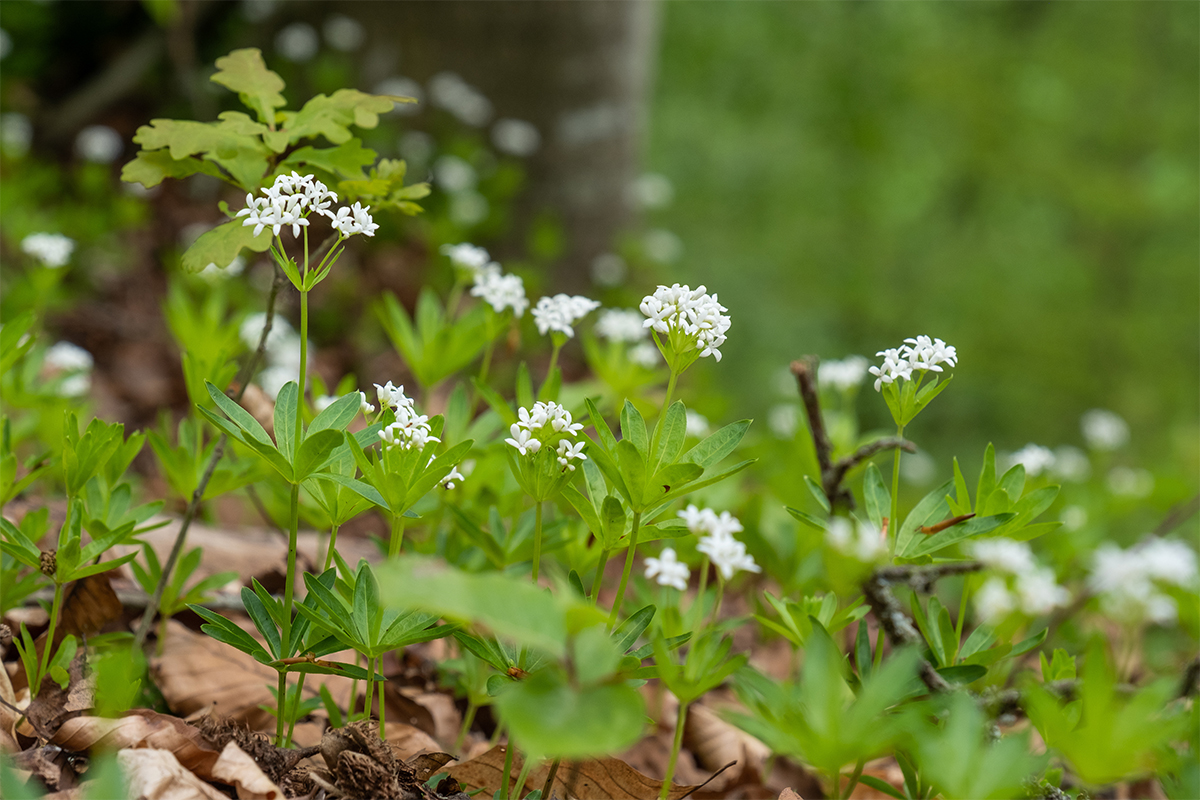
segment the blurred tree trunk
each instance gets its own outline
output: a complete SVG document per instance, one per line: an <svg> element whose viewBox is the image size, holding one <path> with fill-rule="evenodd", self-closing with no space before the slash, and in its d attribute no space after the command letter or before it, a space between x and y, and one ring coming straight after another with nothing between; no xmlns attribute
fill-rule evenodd
<svg viewBox="0 0 1200 800"><path fill-rule="evenodd" d="M366 71L375 79L398 73L427 85L429 78L441 71L451 70L482 91L494 105L496 118L515 118L535 124L543 140L537 154L527 160L529 182L517 204L512 232L496 251L501 254L523 254L530 223L543 213L551 213L566 233L565 251L555 265L559 284L577 288L585 282L593 258L612 249L614 235L631 220L628 186L637 173L657 35L657 3L619 0L591 0L576 2L537 2L533 0L494 0L490 2L446 0L435 2L359 2L335 4L338 11L356 17L368 30Z"/></svg>

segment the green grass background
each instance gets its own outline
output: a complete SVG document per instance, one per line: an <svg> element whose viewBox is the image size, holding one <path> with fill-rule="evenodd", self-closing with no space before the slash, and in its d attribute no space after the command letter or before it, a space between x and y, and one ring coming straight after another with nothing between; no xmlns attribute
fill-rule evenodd
<svg viewBox="0 0 1200 800"><path fill-rule="evenodd" d="M1090 407L1110 407L1130 420L1136 451L1151 463L1196 473L1200 389L1200 218L1198 214L1200 5L1179 3L674 3L663 4L661 53L650 116L647 167L672 179L676 201L650 221L677 233L686 249L667 277L717 290L734 320L723 363L689 378L742 395L733 404L759 418L777 398L775 376L790 360L804 353L869 355L917 333L938 336L957 346L962 361L953 385L909 431L938 454L976 454L990 438L1001 448L1081 442L1077 418ZM869 388L858 405L878 425L891 422Z"/></svg>

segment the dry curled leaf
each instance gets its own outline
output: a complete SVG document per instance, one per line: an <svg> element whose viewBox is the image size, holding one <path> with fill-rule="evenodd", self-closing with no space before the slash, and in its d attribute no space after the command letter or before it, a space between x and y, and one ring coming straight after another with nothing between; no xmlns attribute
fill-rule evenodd
<svg viewBox="0 0 1200 800"><path fill-rule="evenodd" d="M136 709L120 718L113 719L89 716L70 719L63 724L51 739L52 743L72 752L85 752L97 747L112 750L131 748L146 748L170 751L183 766L206 779L212 778L212 768L221 753L213 749L197 729L178 718L145 709Z"/></svg>
<svg viewBox="0 0 1200 800"><path fill-rule="evenodd" d="M803 800L800 795L790 788L784 788L779 796L779 800Z"/></svg>
<svg viewBox="0 0 1200 800"><path fill-rule="evenodd" d="M556 774L552 791L560 797L570 796L579 800L638 800L649 797L658 797L662 787L662 781L651 778L637 771L619 759L605 758L570 763L563 761ZM498 745L481 756L445 770L467 790L483 789L486 795L493 793L501 787L506 748ZM549 764L545 763L531 770L526 783L526 791L541 789L549 773ZM695 786L673 784L668 794L669 800L678 800L695 789ZM519 753L513 758L512 773L509 777L510 785L519 773L522 761Z"/></svg>
<svg viewBox="0 0 1200 800"><path fill-rule="evenodd" d="M165 750L145 749L126 749L117 752L117 759L130 786L130 795L141 800L228 800L227 797L206 783L180 764L173 754Z"/></svg>
<svg viewBox="0 0 1200 800"><path fill-rule="evenodd" d="M240 800L282 800L284 793L262 770L252 758L231 741L227 744L212 768L211 779L234 787Z"/></svg>
<svg viewBox="0 0 1200 800"><path fill-rule="evenodd" d="M684 731L684 746L693 753L699 766L707 771L715 771L732 762L738 762L705 788L709 790L721 790L737 785L760 782L763 766L771 751L765 744L722 719L708 706L696 702L689 709Z"/></svg>

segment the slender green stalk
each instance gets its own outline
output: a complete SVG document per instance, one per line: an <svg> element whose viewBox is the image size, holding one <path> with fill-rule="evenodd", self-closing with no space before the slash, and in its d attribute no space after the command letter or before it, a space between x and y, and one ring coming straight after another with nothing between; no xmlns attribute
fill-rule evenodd
<svg viewBox="0 0 1200 800"><path fill-rule="evenodd" d="M375 659L371 657L367 657L367 677L364 706L364 719L369 720L371 716L372 706L374 699L374 689Z"/></svg>
<svg viewBox="0 0 1200 800"><path fill-rule="evenodd" d="M301 292L300 349L299 381L295 425L293 454L298 453L302 440L303 430L302 421L305 404L305 398L307 375L307 364L308 292Z"/></svg>
<svg viewBox="0 0 1200 800"><path fill-rule="evenodd" d="M716 579L718 579L716 597L711 617L709 621L710 626L716 624L719 620L719 616L723 598L724 580L719 571Z"/></svg>
<svg viewBox="0 0 1200 800"><path fill-rule="evenodd" d="M513 763L514 747L511 740L506 744L505 751L505 756L500 793L500 800L509 800L510 794L511 772Z"/></svg>
<svg viewBox="0 0 1200 800"><path fill-rule="evenodd" d="M292 654L291 641L292 614L294 597L299 517L299 484L292 484L290 500L291 516L289 532L289 540L287 566L284 595L284 610L281 627L281 641L283 656L288 657Z"/></svg>
<svg viewBox="0 0 1200 800"><path fill-rule="evenodd" d="M662 422L670 405L675 389L678 374L672 369L658 420L652 433L649 451L652 457L657 450L657 446L662 426Z"/></svg>
<svg viewBox="0 0 1200 800"><path fill-rule="evenodd" d="M636 550L641 515L641 511L634 511L630 540L622 575L617 594L613 604L607 629L610 631L614 628L624 597L628 581L632 568Z"/></svg>
<svg viewBox="0 0 1200 800"><path fill-rule="evenodd" d="M958 616L956 623L956 652L957 650L957 643L961 643L962 639L962 634L967 606L967 600L971 583L971 575L969 574L964 576L964 578L961 592L960 605Z"/></svg>
<svg viewBox="0 0 1200 800"><path fill-rule="evenodd" d="M391 537L389 547L389 558L393 558L399 555L401 551L405 525L405 520L403 512L393 515L392 524Z"/></svg>
<svg viewBox="0 0 1200 800"><path fill-rule="evenodd" d="M695 615L696 625L703 616L704 602L710 566L709 557L704 555L700 569L700 574L698 588L698 592L693 607L699 612ZM693 616L691 609L689 609L689 618Z"/></svg>
<svg viewBox="0 0 1200 800"><path fill-rule="evenodd" d="M355 717L355 710L357 703L359 679L352 679L350 696L347 711L347 721L353 721ZM355 666L360 666L361 658L361 653L355 651Z"/></svg>
<svg viewBox="0 0 1200 800"><path fill-rule="evenodd" d="M894 543L899 533L898 508L898 499L901 455L902 450L897 446L894 450L894 460L891 499L891 507L888 525L888 533ZM903 439L904 426L898 426L897 439Z"/></svg>
<svg viewBox="0 0 1200 800"><path fill-rule="evenodd" d="M590 594L590 599L594 606L598 601L598 594L601 587L608 558L610 554L608 548L602 548Z"/></svg>
<svg viewBox="0 0 1200 800"><path fill-rule="evenodd" d="M458 753L461 749L464 743L472 725L477 711L477 705L468 699L468 704L466 712L464 715L463 722L455 742L453 749L453 753Z"/></svg>
<svg viewBox="0 0 1200 800"><path fill-rule="evenodd" d="M667 769L659 796L660 800L664 800L668 797L677 762L678 756L681 749L688 707L687 703L680 702L677 718L675 734Z"/></svg>
<svg viewBox="0 0 1200 800"><path fill-rule="evenodd" d="M328 541L328 548L324 555L324 564L322 573L330 569L333 559L333 555L336 548L337 537L340 525L334 524L331 529L330 537ZM317 560L321 560L319 555Z"/></svg>
<svg viewBox="0 0 1200 800"><path fill-rule="evenodd" d="M849 780L848 784L841 797L846 799L850 798L855 788L858 784L864 767L865 760L861 758L856 763L856 767ZM840 770L837 776L840 784Z"/></svg>
<svg viewBox="0 0 1200 800"><path fill-rule="evenodd" d="M465 283L463 279L459 277L456 270L455 282L449 294L447 304L447 319L452 322L455 318L464 293Z"/></svg>
<svg viewBox="0 0 1200 800"><path fill-rule="evenodd" d="M295 699L291 705L291 710L289 714L288 728L285 740L284 747L290 747L291 745L295 727L299 714L299 710L306 673L300 671L299 675Z"/></svg>
<svg viewBox="0 0 1200 800"><path fill-rule="evenodd" d="M280 670L278 673L278 677L276 697L276 714L277 718L276 739L275 743L277 747L284 747L284 738L285 714L284 709L286 705L287 687L286 671Z"/></svg>
<svg viewBox="0 0 1200 800"><path fill-rule="evenodd" d="M534 545L532 575L532 581L536 584L538 580L540 561L542 538L543 506L543 502L539 501L536 503L535 514Z"/></svg>
<svg viewBox="0 0 1200 800"><path fill-rule="evenodd" d="M554 343L552 351L552 355L547 370L545 382L548 383L557 365L559 353L561 349L562 344Z"/></svg>
<svg viewBox="0 0 1200 800"><path fill-rule="evenodd" d="M485 386L487 381L495 344L494 338L489 338L486 344L477 380L478 386ZM480 389L476 388L472 393L472 397L469 418L472 417L481 395Z"/></svg>
<svg viewBox="0 0 1200 800"><path fill-rule="evenodd" d="M525 757L514 788L516 798L521 798L525 797L524 787L535 760L526 753Z"/></svg>
<svg viewBox="0 0 1200 800"><path fill-rule="evenodd" d="M380 722L379 727L379 735L381 740L386 740L386 715L385 686L386 680L380 680L378 688L378 697ZM383 677L382 668L382 655L377 659L380 669L380 676Z"/></svg>
<svg viewBox="0 0 1200 800"><path fill-rule="evenodd" d="M42 663L39 668L37 676L32 676L31 685L31 693L34 697L40 692L42 680L47 673L54 649L54 641L63 603L63 585L56 581L54 595L46 637L46 642L42 656Z"/></svg>

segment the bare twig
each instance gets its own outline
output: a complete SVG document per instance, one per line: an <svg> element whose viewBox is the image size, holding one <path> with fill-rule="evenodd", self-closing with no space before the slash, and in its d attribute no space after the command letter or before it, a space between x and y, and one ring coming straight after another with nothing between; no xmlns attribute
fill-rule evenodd
<svg viewBox="0 0 1200 800"><path fill-rule="evenodd" d="M864 595L890 641L897 646L918 645L923 639L913 622L903 610L892 590L893 585L908 585L920 594L928 592L936 580L949 575L969 573L982 569L978 561L958 564L949 564L932 567L889 567L876 570L863 585ZM929 662L921 659L920 678L932 692L947 692L951 687Z"/></svg>
<svg viewBox="0 0 1200 800"><path fill-rule="evenodd" d="M151 628L161 602L161 598L185 543L187 533L200 507L204 493L224 452L228 437L222 435L197 486L187 507L171 550L135 635L134 646L139 647L143 644ZM264 355L268 338L273 325L276 301L284 280L283 272L276 266L267 304L266 317L258 345L253 355L242 367L235 379L235 383L238 387L233 399L239 402Z"/></svg>
<svg viewBox="0 0 1200 800"><path fill-rule="evenodd" d="M555 758L552 763L541 791L541 796L542 800L552 800L552 786L561 762L561 758Z"/></svg>
<svg viewBox="0 0 1200 800"><path fill-rule="evenodd" d="M1174 506L1154 531L1155 536L1164 536L1185 522L1200 509L1200 493L1189 500Z"/></svg>
<svg viewBox="0 0 1200 800"><path fill-rule="evenodd" d="M852 493L841 485L848 471L881 451L897 448L916 453L916 445L899 437L884 438L867 444L836 462L832 461L833 446L826 430L821 412L817 379L818 357L810 355L792 362L790 369L796 378L815 448L821 475L822 488L832 507L842 506L852 510L855 505Z"/></svg>
<svg viewBox="0 0 1200 800"><path fill-rule="evenodd" d="M1184 676L1179 689L1178 696L1182 698L1190 697L1200 694L1200 656L1191 661L1185 671Z"/></svg>

